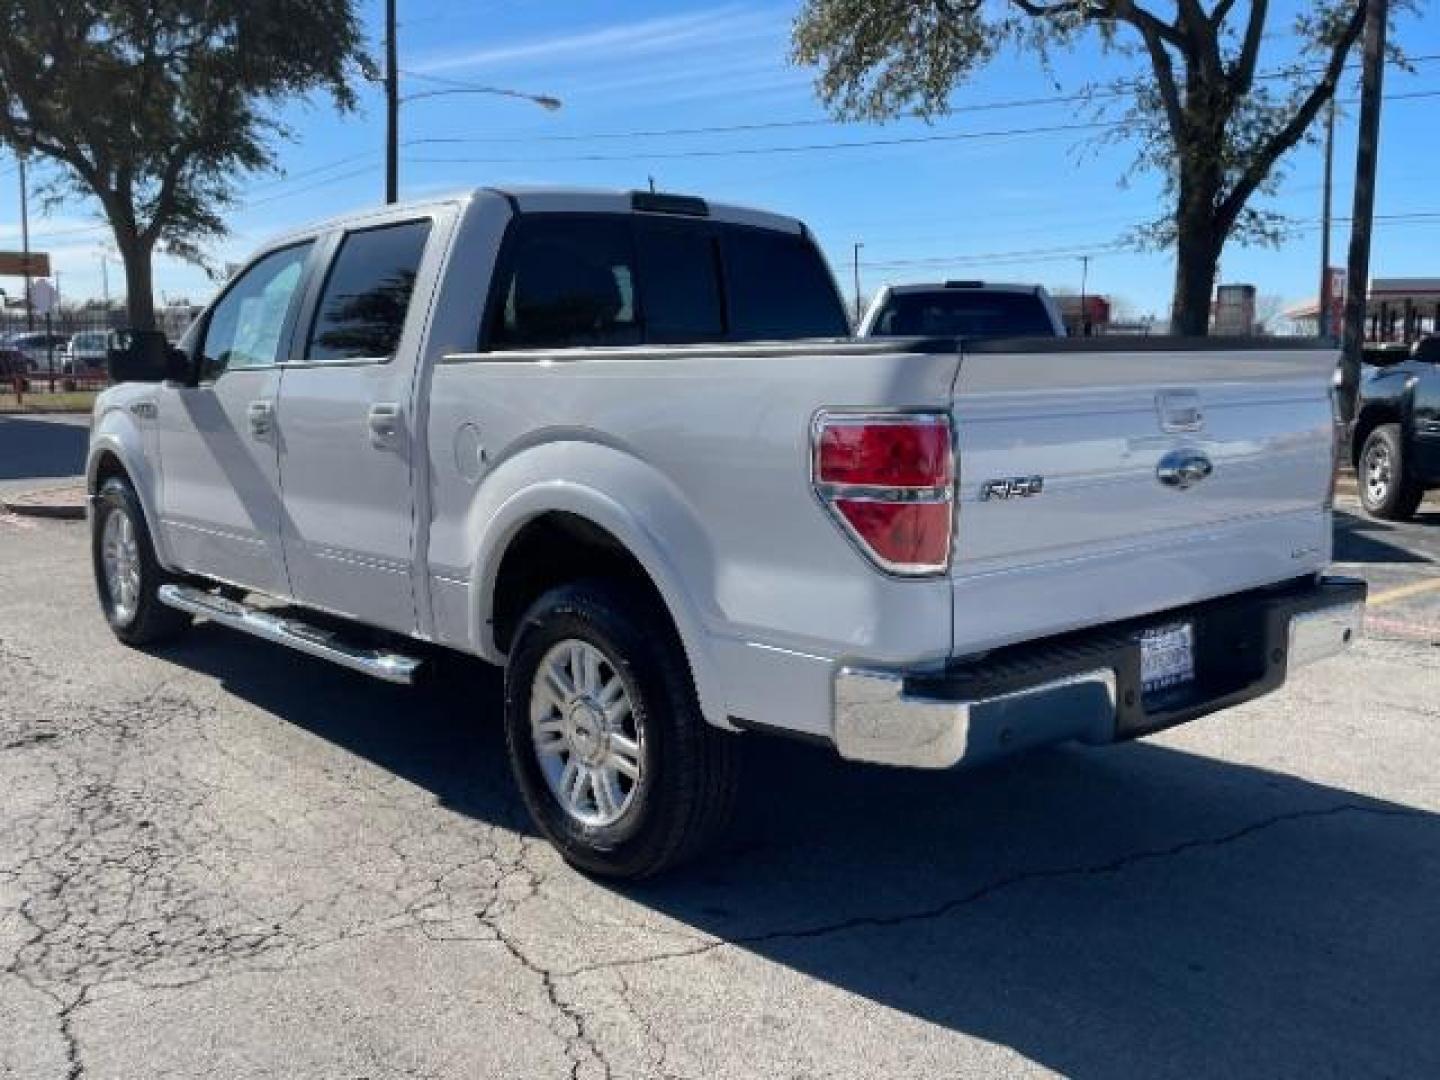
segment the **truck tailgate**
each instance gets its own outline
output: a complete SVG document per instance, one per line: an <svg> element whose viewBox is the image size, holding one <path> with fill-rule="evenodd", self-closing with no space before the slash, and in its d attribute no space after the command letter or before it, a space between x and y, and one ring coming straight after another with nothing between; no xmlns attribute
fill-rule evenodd
<svg viewBox="0 0 1440 1080"><path fill-rule="evenodd" d="M952 567L955 594L954 653L960 655L1039 636L1153 612L1295 577L1320 569L1330 558L1330 491L1333 429L1329 387L1336 356L1332 350L1288 347L1152 347L1142 341L1130 350L1111 339L1099 347L1080 342L1028 346L1018 343L978 343L965 349L957 378L955 412L960 469L958 531Z"/></svg>

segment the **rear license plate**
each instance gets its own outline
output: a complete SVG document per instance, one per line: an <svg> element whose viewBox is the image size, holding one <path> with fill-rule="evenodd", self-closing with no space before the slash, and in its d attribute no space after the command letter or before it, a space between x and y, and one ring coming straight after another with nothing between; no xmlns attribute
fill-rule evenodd
<svg viewBox="0 0 1440 1080"><path fill-rule="evenodd" d="M1193 624L1187 622L1148 629L1142 633L1140 641L1142 693L1147 695L1189 682L1194 679L1194 639Z"/></svg>

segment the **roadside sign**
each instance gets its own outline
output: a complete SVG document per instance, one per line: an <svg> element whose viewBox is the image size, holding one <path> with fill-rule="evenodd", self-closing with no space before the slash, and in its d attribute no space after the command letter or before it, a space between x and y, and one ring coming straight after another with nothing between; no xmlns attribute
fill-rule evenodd
<svg viewBox="0 0 1440 1080"><path fill-rule="evenodd" d="M27 277L27 257L23 252L7 251L0 251L0 276ZM28 277L49 277L51 273L50 254L45 252L31 252L28 257Z"/></svg>
<svg viewBox="0 0 1440 1080"><path fill-rule="evenodd" d="M54 309L59 296L58 291L53 284L47 278L41 278L30 283L29 298L32 309L38 314L47 315Z"/></svg>

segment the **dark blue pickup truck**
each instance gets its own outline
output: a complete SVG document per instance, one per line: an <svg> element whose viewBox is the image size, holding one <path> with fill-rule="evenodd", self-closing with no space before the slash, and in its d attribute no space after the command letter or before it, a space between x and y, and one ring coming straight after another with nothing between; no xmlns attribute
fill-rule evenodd
<svg viewBox="0 0 1440 1080"><path fill-rule="evenodd" d="M1428 489L1440 488L1440 335L1431 335L1416 342L1406 360L1373 370L1361 383L1352 438L1352 455L1358 476L1360 501L1369 514L1383 519L1402 520L1413 515Z"/></svg>

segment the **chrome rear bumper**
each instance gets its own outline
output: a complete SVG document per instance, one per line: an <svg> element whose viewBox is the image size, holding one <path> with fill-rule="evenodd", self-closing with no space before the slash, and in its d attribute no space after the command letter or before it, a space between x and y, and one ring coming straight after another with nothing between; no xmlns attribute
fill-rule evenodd
<svg viewBox="0 0 1440 1080"><path fill-rule="evenodd" d="M977 663L957 664L942 671L906 672L843 667L835 677L833 739L840 754L849 760L932 769L980 763L1031 748L1071 740L1102 744L1157 731L1268 693L1282 685L1290 671L1344 651L1361 632L1366 586L1352 579L1326 578L1280 591L1249 593L1029 645L1000 650ZM1139 634L1144 628L1185 620L1196 626L1196 678L1192 684L1149 701L1140 691Z"/></svg>

